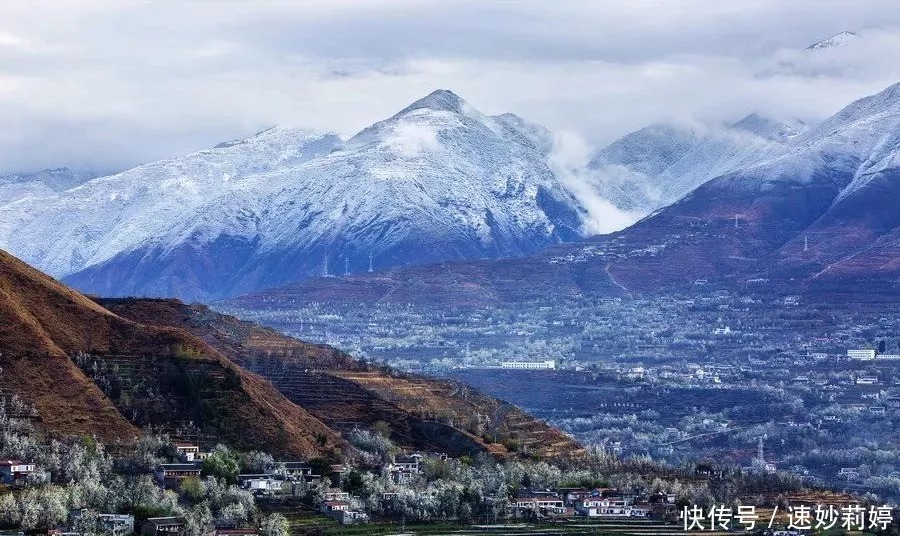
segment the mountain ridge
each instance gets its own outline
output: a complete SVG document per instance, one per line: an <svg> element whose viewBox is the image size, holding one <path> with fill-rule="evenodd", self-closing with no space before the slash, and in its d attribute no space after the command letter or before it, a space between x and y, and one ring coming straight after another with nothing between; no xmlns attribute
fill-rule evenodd
<svg viewBox="0 0 900 536"><path fill-rule="evenodd" d="M328 281L314 280L233 300L239 308L280 307L288 303L369 301L446 303L455 306L489 306L496 303L546 299L577 299L585 295L632 296L690 290L697 281L748 291L798 293L858 292L857 296L889 292L900 284L900 231L898 213L892 201L899 193L900 83L853 102L814 128L798 133L747 165L710 179L666 208L659 209L627 229L574 244L559 245L525 258L473 263L460 262L395 270Z"/></svg>
<svg viewBox="0 0 900 536"><path fill-rule="evenodd" d="M72 358L78 355L93 356L100 362L118 357L143 370L141 377L165 390L171 374L184 369L229 393L230 405L220 406L202 390L194 394L195 409L215 409L223 416L210 420L210 425L224 438L237 445L267 446L277 452L309 455L320 450L307 434L319 434L325 439L323 446L333 448L341 444L340 438L300 408L291 404L261 379L239 368L203 342L178 328L146 326L121 317L0 250L0 365L3 369L3 387L34 404L46 429L57 434L94 434L104 441L129 441L139 434L139 428L123 415L126 403L102 391L91 377ZM180 392L174 391L162 399L185 410ZM161 419L139 424L175 424L162 411ZM279 424L265 429L253 420L260 417ZM252 439L241 436L241 431L251 431ZM218 421L231 423L222 428Z"/></svg>
<svg viewBox="0 0 900 536"><path fill-rule="evenodd" d="M451 92L440 89L344 141L333 134L278 128L182 157L143 165L113 176L95 179L68 191L30 198L0 208L0 245L80 289L100 295L178 296L189 300L220 298L326 273L361 272L373 265L383 268L443 260L508 257L531 253L547 245L582 238L586 211L560 183L547 161L551 140L545 130L513 115L486 116Z"/></svg>
<svg viewBox="0 0 900 536"><path fill-rule="evenodd" d="M728 172L763 160L772 152L802 133L807 127L803 122L775 120L756 113L752 113L735 122L721 127L657 123L631 133L594 153L588 164L592 186L601 197L608 199L619 208L646 214L674 203L705 182Z"/></svg>

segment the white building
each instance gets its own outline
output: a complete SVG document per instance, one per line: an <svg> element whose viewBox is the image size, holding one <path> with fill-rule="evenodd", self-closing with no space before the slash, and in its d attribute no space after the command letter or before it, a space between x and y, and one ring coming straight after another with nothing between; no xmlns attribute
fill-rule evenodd
<svg viewBox="0 0 900 536"><path fill-rule="evenodd" d="M847 351L847 357L851 359L862 360L874 360L876 357L876 351L873 349L851 349Z"/></svg>
<svg viewBox="0 0 900 536"><path fill-rule="evenodd" d="M242 474L238 476L238 480L242 488L246 489L256 494L269 494L278 493L282 491L283 480L274 475L266 474Z"/></svg>
<svg viewBox="0 0 900 536"><path fill-rule="evenodd" d="M509 361L501 363L501 368L505 369L528 370L555 370L555 360L545 360L543 361Z"/></svg>
<svg viewBox="0 0 900 536"><path fill-rule="evenodd" d="M900 354L881 354L877 355L877 360L900 360Z"/></svg>
<svg viewBox="0 0 900 536"><path fill-rule="evenodd" d="M578 514L589 517L632 517L632 507L630 502L624 498L608 498L596 496L598 497L588 497L576 503L576 510Z"/></svg>
<svg viewBox="0 0 900 536"><path fill-rule="evenodd" d="M192 462L199 459L199 446L185 442L175 442L175 448L182 460L186 462Z"/></svg>

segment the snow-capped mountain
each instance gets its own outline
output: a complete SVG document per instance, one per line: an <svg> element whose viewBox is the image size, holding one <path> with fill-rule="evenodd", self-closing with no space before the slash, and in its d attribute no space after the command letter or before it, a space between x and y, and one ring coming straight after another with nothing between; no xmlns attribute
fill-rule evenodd
<svg viewBox="0 0 900 536"><path fill-rule="evenodd" d="M860 37L857 33L850 31L843 31L829 38L811 45L807 47L807 50L813 51L836 47L844 46Z"/></svg>
<svg viewBox="0 0 900 536"><path fill-rule="evenodd" d="M116 175L99 178L67 191L22 199L0 207L0 247L83 290L108 295L172 295L188 299L218 298L327 273L338 274L442 260L490 258L523 255L550 244L581 237L583 209L562 187L547 163L552 137L543 129L512 115L486 116L449 91L439 90L343 142L337 135L278 128L179 158L142 165Z"/></svg>
<svg viewBox="0 0 900 536"><path fill-rule="evenodd" d="M598 194L625 210L647 213L673 203L695 188L713 178L760 161L805 130L806 126L800 121L776 121L754 113L724 128L707 128L662 124L655 124L627 135L596 153L589 163L590 179Z"/></svg>
<svg viewBox="0 0 900 536"><path fill-rule="evenodd" d="M29 196L41 196L63 191L73 188L100 175L90 170L66 168L58 168L26 173L0 174L0 204L10 203Z"/></svg>
<svg viewBox="0 0 900 536"><path fill-rule="evenodd" d="M816 278L845 275L849 273L871 274L881 272L900 275L900 213L896 201L900 195L900 84L896 84L879 93L854 102L801 140L797 149L769 166L776 170L794 169L799 178L807 183L819 180L824 176L834 176L839 189L820 217L780 249L782 262L817 266Z"/></svg>
<svg viewBox="0 0 900 536"><path fill-rule="evenodd" d="M590 172L587 176L596 192L622 210L646 213L662 202L662 194L658 178L669 167L680 159L700 142L702 135L694 129L661 123L652 125L631 133L595 153L588 164Z"/></svg>
<svg viewBox="0 0 900 536"><path fill-rule="evenodd" d="M853 299L876 299L895 295L900 287L900 103L900 83L855 102L817 126L799 134L788 133L785 140L752 163L709 180L673 204L616 233L544 250L538 254L483 263L458 263L449 270L443 265L418 266L392 272L376 279L360 275L347 280L320 279L243 298L254 305L283 303L384 301L487 305L524 300L560 300L592 294L632 296L661 292L695 293L701 283L705 288L738 289L746 293L813 294L821 298L847 293ZM754 135L773 130L752 128ZM741 125L760 124L754 119ZM619 160L628 162L627 151Z"/></svg>
<svg viewBox="0 0 900 536"><path fill-rule="evenodd" d="M716 177L624 233L630 244L665 244L662 252L652 258L625 263L621 270L612 269L626 287L629 273L641 273L647 280L689 280L695 278L747 277L748 273L781 275L814 281L835 274L856 274L865 279L881 273L895 278L900 272L896 254L900 254L900 212L893 201L900 195L900 83L878 93L855 101L819 125L793 137L750 164Z"/></svg>

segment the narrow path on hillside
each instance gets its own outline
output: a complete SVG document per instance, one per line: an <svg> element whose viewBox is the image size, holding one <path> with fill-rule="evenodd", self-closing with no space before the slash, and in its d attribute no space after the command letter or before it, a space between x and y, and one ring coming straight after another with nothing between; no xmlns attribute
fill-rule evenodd
<svg viewBox="0 0 900 536"><path fill-rule="evenodd" d="M611 264L606 264L604 270L610 281L615 285L626 293L630 299L632 295L629 289L617 281L615 277L611 274L610 269Z"/></svg>

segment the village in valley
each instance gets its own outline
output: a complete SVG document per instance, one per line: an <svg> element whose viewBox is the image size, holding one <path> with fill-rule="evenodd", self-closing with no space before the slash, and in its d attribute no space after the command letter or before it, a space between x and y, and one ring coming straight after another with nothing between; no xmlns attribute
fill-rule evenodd
<svg viewBox="0 0 900 536"><path fill-rule="evenodd" d="M342 533L340 527L365 525L378 534L399 522L422 527L456 527L465 534L501 529L511 535L548 522L574 534L599 530L622 535L651 530L660 534L678 534L687 507L698 505L753 503L765 508L830 501L839 504L855 498L827 493L812 496L798 480L769 468L762 459L737 472L704 463L681 469L644 458L625 458L594 448L577 458L541 461L524 458L497 459L487 454L454 458L441 453L408 451L395 445L384 435L389 424L383 423L373 431L352 429L345 436L356 452L344 458L278 459L262 451L239 452L221 444L209 444L147 432L134 444L104 446L89 437L61 440L44 438L32 425L40 420L34 409L14 396L0 404L4 460L0 460L0 525L4 534L103 535L280 536L299 534ZM187 427L179 432L184 438L198 432Z"/></svg>
<svg viewBox="0 0 900 536"><path fill-rule="evenodd" d="M757 288L765 282L748 282L744 290L728 290L700 280L685 294L631 299L595 297L519 303L488 308L381 303L373 306L310 304L294 308L287 304L261 302L258 307L228 311L271 325L300 338L335 344L362 357L411 371L454 378L520 406L588 444L596 444L623 456L648 456L676 465L710 461L739 468L753 462L761 440L771 466L811 485L826 485L852 492L900 498L900 454L894 440L896 418L900 418L900 344L897 305L890 300L859 303L835 303L794 295L774 296Z"/></svg>

